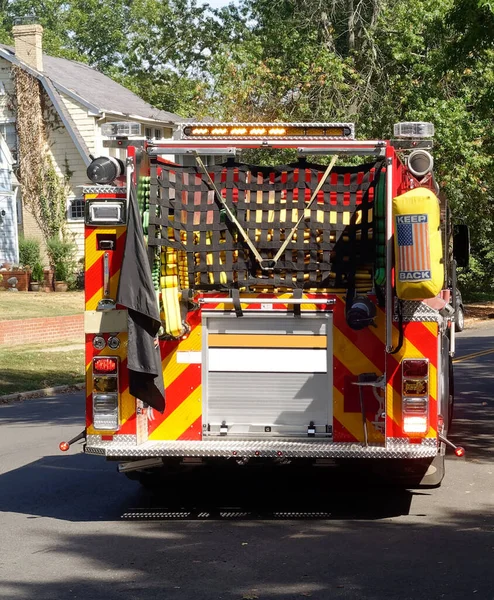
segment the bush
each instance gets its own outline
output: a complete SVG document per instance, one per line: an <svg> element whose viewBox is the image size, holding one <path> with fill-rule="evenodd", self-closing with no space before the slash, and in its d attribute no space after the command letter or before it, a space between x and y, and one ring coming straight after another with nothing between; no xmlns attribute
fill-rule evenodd
<svg viewBox="0 0 494 600"><path fill-rule="evenodd" d="M22 267L26 267L33 268L37 263L41 263L41 255L40 244L39 240L32 238L24 238L22 236L19 240L19 262Z"/></svg>
<svg viewBox="0 0 494 600"><path fill-rule="evenodd" d="M31 280L35 282L42 283L44 280L44 273L42 264L38 261L33 267L31 275Z"/></svg>
<svg viewBox="0 0 494 600"><path fill-rule="evenodd" d="M64 281L71 284L76 270L76 264L75 259L76 247L73 242L60 240L59 238L51 238L47 243L47 252L49 257L50 263L54 270L55 280L58 281Z"/></svg>

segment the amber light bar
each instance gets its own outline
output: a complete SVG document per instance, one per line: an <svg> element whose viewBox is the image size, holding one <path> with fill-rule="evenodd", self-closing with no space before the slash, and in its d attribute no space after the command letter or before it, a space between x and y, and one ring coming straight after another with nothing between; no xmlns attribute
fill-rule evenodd
<svg viewBox="0 0 494 600"><path fill-rule="evenodd" d="M323 139L327 140L342 139L354 140L354 123L349 123L189 123L181 125L182 139Z"/></svg>

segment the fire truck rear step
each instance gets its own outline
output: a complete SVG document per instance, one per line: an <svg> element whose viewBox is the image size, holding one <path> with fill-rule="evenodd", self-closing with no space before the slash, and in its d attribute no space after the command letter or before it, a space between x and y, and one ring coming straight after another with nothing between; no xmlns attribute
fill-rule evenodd
<svg viewBox="0 0 494 600"><path fill-rule="evenodd" d="M407 438L388 438L385 445L372 445L366 446L360 443L337 443L321 439L305 437L303 441L281 439L247 440L223 438L198 441L148 441L138 445L127 442L109 441L97 441L95 436L88 436L88 442L85 453L96 454L125 461L133 458L158 457L178 457L189 456L235 458L278 458L282 456L286 458L304 458L315 459L319 458L354 459L361 458L408 459L432 458L438 455L437 438L426 438L419 444L411 444Z"/></svg>

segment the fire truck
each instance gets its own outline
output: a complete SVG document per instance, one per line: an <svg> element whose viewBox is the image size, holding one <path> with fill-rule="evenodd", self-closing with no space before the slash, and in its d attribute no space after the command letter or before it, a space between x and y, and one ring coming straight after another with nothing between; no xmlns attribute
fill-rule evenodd
<svg viewBox="0 0 494 600"><path fill-rule="evenodd" d="M158 141L135 139L132 123L111 124L113 139L106 144L125 152L125 159L98 156L87 169L91 183L85 189L85 261L86 427L79 436L59 446L63 450L82 437L85 452L118 462L118 470L144 482L186 464L228 463L239 469L249 464L351 465L410 487L439 485L444 475L446 446L462 457L465 451L448 440L454 401L452 359L455 350L456 266L468 260L468 233L465 226L453 234L449 208L436 183L433 170L433 124L422 122L397 123L391 140L358 140L352 123L203 123L180 124L178 138Z"/></svg>

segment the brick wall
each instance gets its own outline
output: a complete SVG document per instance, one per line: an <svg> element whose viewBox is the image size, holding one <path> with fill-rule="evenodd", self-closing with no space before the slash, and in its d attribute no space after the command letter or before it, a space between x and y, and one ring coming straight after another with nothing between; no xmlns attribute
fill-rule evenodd
<svg viewBox="0 0 494 600"><path fill-rule="evenodd" d="M67 316L39 318L18 320L0 321L0 345L5 346L11 346L25 344L38 344L68 341L66 340L84 342L84 326L83 324L84 314Z"/></svg>
<svg viewBox="0 0 494 600"><path fill-rule="evenodd" d="M15 276L18 280L16 287L19 291L28 291L29 284L30 280L30 272L24 271L12 270L14 271L1 271L0 273L3 277L3 279L0 283L0 287L7 289L11 286L8 283L8 279Z"/></svg>

